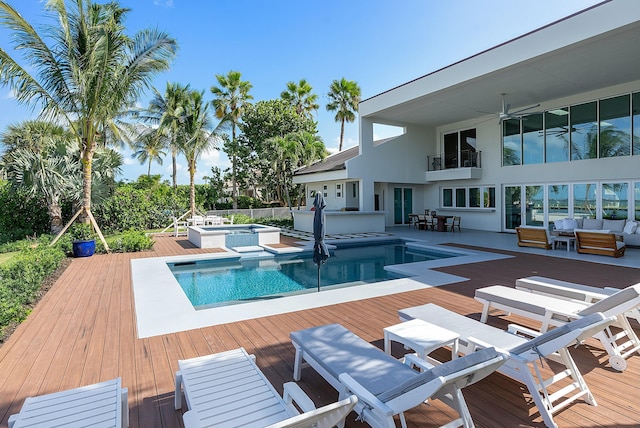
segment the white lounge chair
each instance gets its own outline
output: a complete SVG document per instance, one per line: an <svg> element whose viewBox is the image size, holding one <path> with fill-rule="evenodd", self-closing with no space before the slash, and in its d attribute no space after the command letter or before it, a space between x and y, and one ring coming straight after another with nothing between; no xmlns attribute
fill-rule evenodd
<svg viewBox="0 0 640 428"><path fill-rule="evenodd" d="M588 404L597 405L595 400L569 352L567 347L591 336L613 322L613 318L605 318L603 314L593 314L543 334L515 325L509 326L509 332L482 323L433 304L427 304L398 311L402 322L418 318L460 334L458 351L463 354L473 352L479 347L493 346L509 352L509 360L497 371L525 384L547 427L557 427L552 415L582 397ZM546 379L541 369L543 365L543 358L552 360L564 366L559 370L554 370ZM564 379L571 379L569 383Z"/></svg>
<svg viewBox="0 0 640 428"><path fill-rule="evenodd" d="M591 286L539 276L529 276L531 277L520 278L516 280L516 289L528 291L537 294L541 294L571 300L583 301L587 303L594 303L604 299L620 291L618 288L606 287L603 288ZM635 308L625 314L628 317L635 318L640 324L640 309Z"/></svg>
<svg viewBox="0 0 640 428"><path fill-rule="evenodd" d="M54 427L120 427L125 428L129 426L128 396L127 388L122 388L120 377L112 380L50 394L34 397L27 397L19 413L9 417L8 428L33 427L43 428Z"/></svg>
<svg viewBox="0 0 640 428"><path fill-rule="evenodd" d="M547 295L533 293L504 286L493 286L477 289L474 297L484 305L481 321L485 323L492 308L516 314L542 322L540 331L545 332L552 326L557 326L593 313L601 312L607 316L613 316L618 318L613 325L621 330L615 333L609 327L594 335L603 345L609 356L609 362L614 369L621 371L625 370L627 365L625 359L636 351L640 352L640 341L630 325L628 320L624 314L640 307L640 283L619 291L595 303L589 303L582 301L563 299Z"/></svg>
<svg viewBox="0 0 640 428"><path fill-rule="evenodd" d="M300 380L303 363L308 363L339 392L340 399L352 393L358 397L358 403L355 408L359 418L374 427L395 428L394 415L399 415L403 428L407 428L404 413L430 399L439 399L457 411L460 417L445 426L450 427L458 426L473 427L473 422L462 393L461 389L486 377L504 363L507 355L491 348L435 366L422 359L409 355L403 363L357 336L339 324L331 324L294 332L290 335L296 351L294 370L294 380ZM420 374L410 366L418 366L424 371Z"/></svg>
<svg viewBox="0 0 640 428"><path fill-rule="evenodd" d="M227 428L236 427L263 427L276 428L307 427L330 428L339 424L351 412L357 401L356 396L349 396L338 402L316 409L312 401L297 384L290 382L284 384L284 395L280 396L255 363L255 357L247 353L243 348L186 360L180 360L175 382L175 409L182 408L182 387L189 409L183 416L185 428L218 426ZM300 414L293 402L305 412Z"/></svg>

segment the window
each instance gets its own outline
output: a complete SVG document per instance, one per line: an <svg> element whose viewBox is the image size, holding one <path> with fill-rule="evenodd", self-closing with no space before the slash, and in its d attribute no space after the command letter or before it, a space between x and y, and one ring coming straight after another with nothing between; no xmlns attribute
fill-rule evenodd
<svg viewBox="0 0 640 428"><path fill-rule="evenodd" d="M480 188L476 187L472 187L474 188L469 188L469 207L472 208L481 208Z"/></svg>
<svg viewBox="0 0 640 428"><path fill-rule="evenodd" d="M473 167L477 167L476 142L476 129L472 128L458 132L450 133L444 135L444 168ZM434 166L434 170L439 169Z"/></svg>
<svg viewBox="0 0 640 428"><path fill-rule="evenodd" d="M312 198L314 198L317 192L315 189L310 189L309 193L309 197Z"/></svg>
<svg viewBox="0 0 640 428"><path fill-rule="evenodd" d="M342 184L338 183L337 185L336 183L336 198L342 198Z"/></svg>
<svg viewBox="0 0 640 428"><path fill-rule="evenodd" d="M640 182L636 182L634 186L634 193L635 199L634 197L635 203L635 212L634 216L635 220L640 220Z"/></svg>
<svg viewBox="0 0 640 428"><path fill-rule="evenodd" d="M594 101L588 103L572 106L570 108L570 113L571 131L570 135L571 141L571 160L577 160L597 158L597 103Z"/></svg>
<svg viewBox="0 0 640 428"><path fill-rule="evenodd" d="M485 187L483 192L484 196L484 208L495 208L495 187Z"/></svg>
<svg viewBox="0 0 640 428"><path fill-rule="evenodd" d="M568 125L569 113L568 107L565 107L545 112L545 162L560 162L569 160L569 129Z"/></svg>
<svg viewBox="0 0 640 428"><path fill-rule="evenodd" d="M456 207L466 207L466 189L464 188L457 188L456 191Z"/></svg>
<svg viewBox="0 0 640 428"><path fill-rule="evenodd" d="M326 198L328 197L328 187L327 185L323 185L323 197Z"/></svg>
<svg viewBox="0 0 640 428"><path fill-rule="evenodd" d="M548 189L548 209L549 223L569 217L569 186L566 184L557 184L553 185L550 185Z"/></svg>
<svg viewBox="0 0 640 428"><path fill-rule="evenodd" d="M457 208L495 208L495 187L462 187L458 188L442 188L442 207Z"/></svg>
<svg viewBox="0 0 640 428"><path fill-rule="evenodd" d="M538 164L544 162L544 134L543 113L537 113L528 115L527 115L522 122L523 144L523 158L524 164Z"/></svg>
<svg viewBox="0 0 640 428"><path fill-rule="evenodd" d="M503 166L517 165L521 165L521 142L520 119L510 119L502 121L503 133Z"/></svg>
<svg viewBox="0 0 640 428"><path fill-rule="evenodd" d="M600 119L599 123L600 127L599 138L599 157L603 158L607 157L628 156L630 153L631 131L630 100L629 94L607 99L600 100Z"/></svg>
<svg viewBox="0 0 640 428"><path fill-rule="evenodd" d="M577 218L579 217L588 218L596 218L596 183L588 183L586 184L574 184L573 189L573 216Z"/></svg>
<svg viewBox="0 0 640 428"><path fill-rule="evenodd" d="M602 217L606 219L626 219L628 216L628 183L602 183Z"/></svg>
<svg viewBox="0 0 640 428"><path fill-rule="evenodd" d="M452 207L453 205L453 189L448 188L450 189L443 189L443 200L442 198L443 204L442 202L443 207Z"/></svg>
<svg viewBox="0 0 640 428"><path fill-rule="evenodd" d="M633 154L636 155L640 154L640 144L635 140L640 140L640 93L633 93L632 98L633 107L632 105L633 117Z"/></svg>

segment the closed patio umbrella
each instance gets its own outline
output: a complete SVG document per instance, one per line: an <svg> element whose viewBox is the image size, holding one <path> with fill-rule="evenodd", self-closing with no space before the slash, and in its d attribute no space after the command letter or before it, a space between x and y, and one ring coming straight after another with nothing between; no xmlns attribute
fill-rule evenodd
<svg viewBox="0 0 640 428"><path fill-rule="evenodd" d="M327 259L330 255L327 247L324 241L325 229L324 209L326 205L324 202L322 193L317 192L315 196L314 205L315 213L314 211L313 232L314 237L313 260L317 265L318 271L318 291L320 291L320 265L326 262Z"/></svg>

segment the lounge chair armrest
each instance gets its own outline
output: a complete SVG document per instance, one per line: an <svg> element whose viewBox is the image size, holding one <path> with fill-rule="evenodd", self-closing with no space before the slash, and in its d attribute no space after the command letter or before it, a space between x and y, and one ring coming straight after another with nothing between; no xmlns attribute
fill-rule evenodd
<svg viewBox="0 0 640 428"><path fill-rule="evenodd" d="M307 395L300 387L297 383L293 382L288 382L284 384L283 399L287 405L292 406L294 402L303 412L308 412L316 409L316 407L312 400Z"/></svg>
<svg viewBox="0 0 640 428"><path fill-rule="evenodd" d="M419 357L414 354L406 354L404 357L404 362L406 365L413 366L417 367L422 370L429 370L433 368L435 364L432 364L428 361ZM437 361L431 358L430 361Z"/></svg>
<svg viewBox="0 0 640 428"><path fill-rule="evenodd" d="M490 348L494 346L477 338L471 336L469 337L468 337L466 341L470 344L473 344L474 346L473 350L488 348Z"/></svg>
<svg viewBox="0 0 640 428"><path fill-rule="evenodd" d="M543 334L539 331L526 327L516 324L508 324L508 332L515 335L524 337L527 339L535 338Z"/></svg>
<svg viewBox="0 0 640 428"><path fill-rule="evenodd" d="M373 410L387 416L393 416L393 410L371 393L348 374L343 372L339 377L340 382L344 385L347 393L346 396L352 393L358 397L358 400L364 403Z"/></svg>
<svg viewBox="0 0 640 428"><path fill-rule="evenodd" d="M579 318L575 313L571 312L566 312L559 309L546 309L545 312L545 316L547 319L551 319L555 317L554 316L558 315L560 316L564 316L572 320ZM589 305L585 305L585 309L587 306Z"/></svg>
<svg viewBox="0 0 640 428"><path fill-rule="evenodd" d="M200 419L199 419L197 411L195 409L191 409L183 414L183 423L185 428L198 428L201 426Z"/></svg>

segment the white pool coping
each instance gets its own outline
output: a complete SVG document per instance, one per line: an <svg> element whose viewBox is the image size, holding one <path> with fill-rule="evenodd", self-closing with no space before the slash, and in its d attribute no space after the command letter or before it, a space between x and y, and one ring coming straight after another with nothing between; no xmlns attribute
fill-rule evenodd
<svg viewBox="0 0 640 428"><path fill-rule="evenodd" d="M386 269L411 277L349 287L331 289L318 292L199 310L194 308L169 269L167 263L239 257L237 253L231 252L139 259L131 260L132 279L138 334L139 338L149 337L285 313L421 289L464 281L469 279L431 270L433 268L502 259L512 257L507 255L412 242L407 242L407 245L432 249L450 253L462 253L458 257L390 266Z"/></svg>

